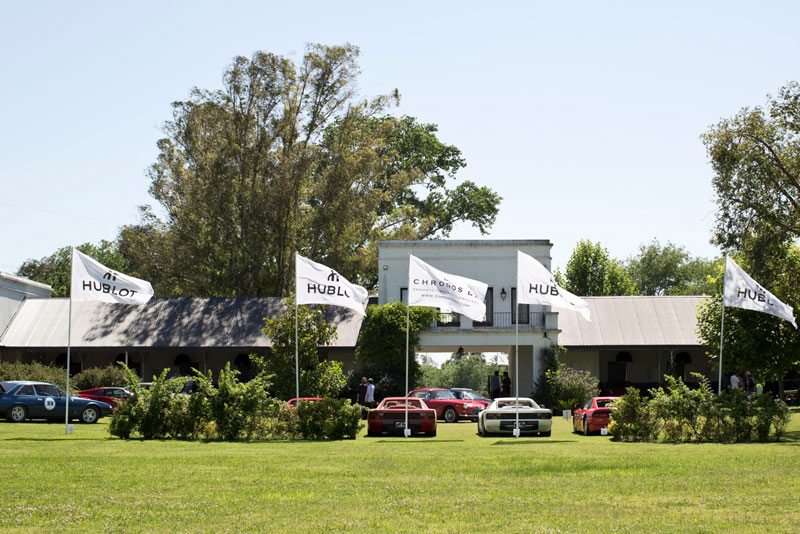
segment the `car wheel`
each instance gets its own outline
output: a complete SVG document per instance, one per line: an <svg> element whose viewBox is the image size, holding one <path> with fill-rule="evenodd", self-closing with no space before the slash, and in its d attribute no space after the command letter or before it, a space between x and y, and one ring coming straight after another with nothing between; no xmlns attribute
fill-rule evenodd
<svg viewBox="0 0 800 534"><path fill-rule="evenodd" d="M436 437L437 433L435 429L434 431L426 433L426 435L432 437Z"/></svg>
<svg viewBox="0 0 800 534"><path fill-rule="evenodd" d="M445 422L450 423L455 423L458 419L458 415L455 409L451 407L447 407L443 413L443 418Z"/></svg>
<svg viewBox="0 0 800 534"><path fill-rule="evenodd" d="M99 411L97 407L93 406L87 406L81 414L80 419L81 423L91 424L96 423L99 418Z"/></svg>
<svg viewBox="0 0 800 534"><path fill-rule="evenodd" d="M11 407L7 413L7 417L9 421L18 423L24 421L27 417L28 412L26 407L21 405L16 405Z"/></svg>
<svg viewBox="0 0 800 534"><path fill-rule="evenodd" d="M583 427L583 431L584 435L588 436L590 433L590 431L588 422L588 418L585 418L584 421Z"/></svg>
<svg viewBox="0 0 800 534"><path fill-rule="evenodd" d="M482 424L481 423L480 418L477 425L478 436L484 436L484 429Z"/></svg>
<svg viewBox="0 0 800 534"><path fill-rule="evenodd" d="M575 417L573 417L573 433L578 433L577 421Z"/></svg>
<svg viewBox="0 0 800 534"><path fill-rule="evenodd" d="M368 430L367 435L369 437L376 437L380 435L378 432L375 432L371 430Z"/></svg>
<svg viewBox="0 0 800 534"><path fill-rule="evenodd" d="M540 436L545 437L550 437L551 435L551 431L546 431L548 432L540 432Z"/></svg>

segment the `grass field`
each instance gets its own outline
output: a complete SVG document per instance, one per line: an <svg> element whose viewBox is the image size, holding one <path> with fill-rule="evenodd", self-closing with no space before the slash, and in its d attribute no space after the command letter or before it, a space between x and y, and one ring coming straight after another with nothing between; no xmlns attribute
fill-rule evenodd
<svg viewBox="0 0 800 534"><path fill-rule="evenodd" d="M607 437L574 435L567 420L555 419L552 438L479 438L473 423L440 424L437 438L359 438L351 442L211 443L169 441L123 441L108 437L106 419L95 425L76 425L76 433L65 438L62 424L0 422L0 532L358 532L362 533L405 532L467 533L472 532L800 532L800 414L795 408L788 438L780 443L724 445L698 444L677 445L612 443Z"/></svg>

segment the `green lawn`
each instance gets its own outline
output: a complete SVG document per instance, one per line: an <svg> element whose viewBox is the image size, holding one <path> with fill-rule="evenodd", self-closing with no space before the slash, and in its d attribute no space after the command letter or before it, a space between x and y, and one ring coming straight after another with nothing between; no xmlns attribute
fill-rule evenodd
<svg viewBox="0 0 800 534"><path fill-rule="evenodd" d="M475 423L440 424L437 438L366 438L337 442L256 443L207 443L168 441L122 441L108 437L106 420L96 425L76 425L76 433L65 438L62 424L0 422L0 532L13 532L361 532L371 534L387 532L469 533L474 532L798 532L800 528L800 414L795 408L788 438L781 443L729 445L692 444L682 445L612 443L607 437L574 435L568 422L556 418L552 438L478 438Z"/></svg>

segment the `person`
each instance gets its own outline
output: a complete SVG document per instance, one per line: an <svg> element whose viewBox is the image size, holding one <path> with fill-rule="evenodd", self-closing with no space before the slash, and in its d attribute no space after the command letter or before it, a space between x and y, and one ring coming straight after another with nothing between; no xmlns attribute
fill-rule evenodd
<svg viewBox="0 0 800 534"><path fill-rule="evenodd" d="M493 375L490 378L490 396L493 400L500 396L501 385L500 381L499 370L495 370Z"/></svg>
<svg viewBox="0 0 800 534"><path fill-rule="evenodd" d="M730 380L730 384L731 390L737 390L742 384L741 385L741 380L738 375L739 374L735 372L731 375Z"/></svg>
<svg viewBox="0 0 800 534"><path fill-rule="evenodd" d="M362 377L359 386L358 384L357 403L360 405L364 406L366 402L366 395L368 386L368 382L366 377Z"/></svg>
<svg viewBox="0 0 800 534"><path fill-rule="evenodd" d="M376 404L374 396L375 392L375 386L372 378L368 378L368 384L365 397L365 402L370 408L374 408Z"/></svg>
<svg viewBox="0 0 800 534"><path fill-rule="evenodd" d="M511 396L511 380L508 371L504 371L502 379L502 396L508 397Z"/></svg>
<svg viewBox="0 0 800 534"><path fill-rule="evenodd" d="M744 385L747 396L749 397L755 393L756 386L756 382L752 375L750 371L745 372L745 383Z"/></svg>

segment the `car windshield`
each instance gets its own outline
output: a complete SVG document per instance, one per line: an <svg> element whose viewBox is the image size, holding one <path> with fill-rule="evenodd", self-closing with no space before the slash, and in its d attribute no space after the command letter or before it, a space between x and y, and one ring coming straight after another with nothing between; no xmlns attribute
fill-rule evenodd
<svg viewBox="0 0 800 534"><path fill-rule="evenodd" d="M461 396L460 398L467 400L474 400L482 398L477 394L475 392L469 391L461 391Z"/></svg>
<svg viewBox="0 0 800 534"><path fill-rule="evenodd" d="M516 409L518 405L520 409L521 408L537 408L539 407L530 401L530 400L520 399L518 403L514 400L506 401L502 401L498 403L498 408L505 409Z"/></svg>
<svg viewBox="0 0 800 534"><path fill-rule="evenodd" d="M400 409L405 410L405 406L406 404L404 400L397 400L395 401L387 401L384 405L384 409ZM421 404L419 400L414 398L408 398L408 409L417 409L421 408Z"/></svg>
<svg viewBox="0 0 800 534"><path fill-rule="evenodd" d="M605 399L601 400L597 400L596 403L598 408L604 408L609 406L615 401L608 399Z"/></svg>
<svg viewBox="0 0 800 534"><path fill-rule="evenodd" d="M434 391L433 394L433 398L438 399L452 399L456 398L454 394L451 391L447 390L442 390L438 391Z"/></svg>

